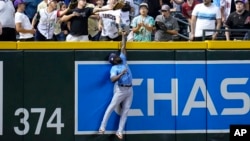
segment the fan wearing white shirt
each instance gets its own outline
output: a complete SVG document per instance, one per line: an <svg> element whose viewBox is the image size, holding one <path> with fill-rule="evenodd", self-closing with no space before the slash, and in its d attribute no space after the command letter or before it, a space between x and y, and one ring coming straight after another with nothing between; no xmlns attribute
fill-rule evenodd
<svg viewBox="0 0 250 141"><path fill-rule="evenodd" d="M53 36L55 28L55 25L58 19L58 17L60 17L64 15L68 12L69 8L68 8L63 11L57 10L57 0L48 0L48 4L47 8L43 9L40 9L38 13L37 13L33 19L32 24L34 27L38 21L38 23L37 28L35 36L35 40L38 41L54 41Z"/></svg>
<svg viewBox="0 0 250 141"><path fill-rule="evenodd" d="M119 9L117 10L111 10L99 13L100 20L99 21L99 29L103 30L102 31L101 34L100 41L120 41L122 40L122 36L120 35L120 31L122 30L120 26L121 20L120 16L121 14L121 10ZM103 7L106 8L112 7L119 1L117 0L110 0L108 4L105 6Z"/></svg>
<svg viewBox="0 0 250 141"><path fill-rule="evenodd" d="M221 13L220 8L211 3L211 0L203 0L203 3L197 4L194 8L192 12L191 25L191 29L190 40L193 41L202 41L203 39L203 30L207 30L205 29L212 30L217 29L218 31L221 27ZM218 32L213 32L213 31L211 32L205 32L205 40L215 40L217 36Z"/></svg>
<svg viewBox="0 0 250 141"><path fill-rule="evenodd" d="M134 14L135 10L134 12L135 7L134 9L135 5L134 7L134 0L124 0L124 2L128 5L130 6L124 6L126 7L122 8L120 13L121 25L124 31L125 30L127 32L129 32L130 28L131 20L135 15ZM107 2L109 5L110 1L110 0Z"/></svg>
<svg viewBox="0 0 250 141"><path fill-rule="evenodd" d="M125 7L121 9L121 20L122 28L128 33L130 29L131 20L134 16L134 0L125 0L126 4L126 5L125 5ZM128 5L130 6L126 6L127 4Z"/></svg>
<svg viewBox="0 0 250 141"><path fill-rule="evenodd" d="M0 0L0 20L2 32L0 35L0 41L16 41L16 37L15 22L14 15L15 17L15 10L13 4L14 3L10 0Z"/></svg>
<svg viewBox="0 0 250 141"><path fill-rule="evenodd" d="M16 30L19 34L19 40L22 41L34 41L34 38L35 30L31 24L29 19L24 13L25 8L25 4L23 0L15 0L14 2L14 6L18 9L17 10L15 14L15 20Z"/></svg>

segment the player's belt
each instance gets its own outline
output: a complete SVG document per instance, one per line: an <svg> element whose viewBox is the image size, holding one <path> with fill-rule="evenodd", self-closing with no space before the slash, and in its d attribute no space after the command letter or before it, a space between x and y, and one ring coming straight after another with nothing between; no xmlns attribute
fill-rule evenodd
<svg viewBox="0 0 250 141"><path fill-rule="evenodd" d="M132 87L132 85L120 84L118 85L121 87Z"/></svg>

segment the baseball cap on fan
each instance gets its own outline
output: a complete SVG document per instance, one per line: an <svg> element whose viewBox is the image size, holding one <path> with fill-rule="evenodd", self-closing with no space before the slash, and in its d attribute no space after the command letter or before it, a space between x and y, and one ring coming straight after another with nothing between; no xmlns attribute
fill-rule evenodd
<svg viewBox="0 0 250 141"><path fill-rule="evenodd" d="M245 0L235 0L235 4L238 2L240 2L244 4L245 4Z"/></svg>
<svg viewBox="0 0 250 141"><path fill-rule="evenodd" d="M19 4L25 4L24 0L15 0L14 3L14 7L17 8Z"/></svg>
<svg viewBox="0 0 250 141"><path fill-rule="evenodd" d="M170 8L167 4L164 4L163 6L162 4L161 11L169 11L170 9Z"/></svg>
<svg viewBox="0 0 250 141"><path fill-rule="evenodd" d="M148 10L148 4L144 2L140 4L139 7L139 8L144 7L146 7Z"/></svg>

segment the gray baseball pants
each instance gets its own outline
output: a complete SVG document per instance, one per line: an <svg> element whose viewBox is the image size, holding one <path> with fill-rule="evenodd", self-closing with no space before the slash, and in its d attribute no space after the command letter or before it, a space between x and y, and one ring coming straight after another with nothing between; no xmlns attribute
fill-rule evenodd
<svg viewBox="0 0 250 141"><path fill-rule="evenodd" d="M109 105L105 112L103 119L101 123L100 129L105 129L106 126L109 118L111 114L117 106L120 106L120 103L122 107L121 112L119 124L119 128L118 128L117 132L122 133L127 119L127 115L132 103L133 95L133 87L122 87L115 84L114 87L114 94L110 104Z"/></svg>

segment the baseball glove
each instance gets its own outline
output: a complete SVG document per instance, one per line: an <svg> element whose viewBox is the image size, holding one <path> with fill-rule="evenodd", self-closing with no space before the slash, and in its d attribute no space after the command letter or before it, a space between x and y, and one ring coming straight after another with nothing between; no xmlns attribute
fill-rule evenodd
<svg viewBox="0 0 250 141"><path fill-rule="evenodd" d="M168 29L164 23L159 21L156 21L156 24L158 28L165 31L168 30Z"/></svg>
<svg viewBox="0 0 250 141"><path fill-rule="evenodd" d="M125 5L125 4L124 0L118 0L118 2L116 4L113 8L113 10L115 10L122 9Z"/></svg>
<svg viewBox="0 0 250 141"><path fill-rule="evenodd" d="M124 12L131 11L131 7L129 3L130 2L125 2L124 6L120 9Z"/></svg>
<svg viewBox="0 0 250 141"><path fill-rule="evenodd" d="M69 9L75 9L78 3L78 1L76 0L71 0L69 4Z"/></svg>

